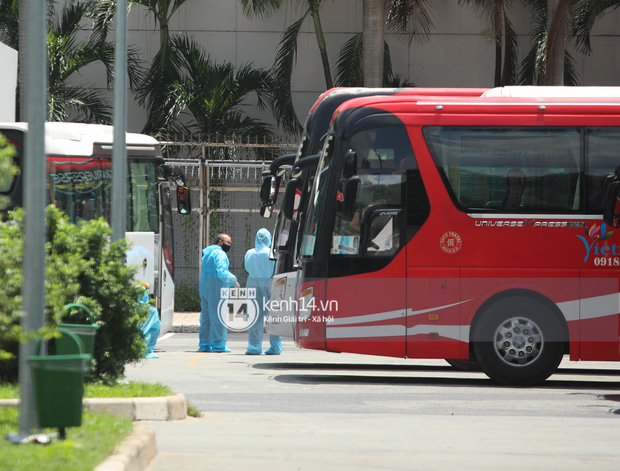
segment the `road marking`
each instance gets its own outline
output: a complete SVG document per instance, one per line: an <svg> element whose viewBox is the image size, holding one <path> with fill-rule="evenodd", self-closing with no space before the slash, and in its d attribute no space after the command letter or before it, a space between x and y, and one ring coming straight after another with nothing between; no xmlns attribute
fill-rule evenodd
<svg viewBox="0 0 620 471"><path fill-rule="evenodd" d="M203 354L205 352L200 352L202 353L198 353L190 363L188 367L191 368L195 366L195 365L199 360Z"/></svg>

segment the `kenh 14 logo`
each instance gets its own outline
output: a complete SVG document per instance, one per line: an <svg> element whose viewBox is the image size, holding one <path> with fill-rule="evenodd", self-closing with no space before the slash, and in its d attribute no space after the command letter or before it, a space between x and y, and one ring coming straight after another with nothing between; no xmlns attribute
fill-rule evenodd
<svg viewBox="0 0 620 471"><path fill-rule="evenodd" d="M257 322L259 315L259 306L256 297L256 288L221 288L221 299L218 305L218 314L221 322L230 330L236 332L246 331Z"/></svg>

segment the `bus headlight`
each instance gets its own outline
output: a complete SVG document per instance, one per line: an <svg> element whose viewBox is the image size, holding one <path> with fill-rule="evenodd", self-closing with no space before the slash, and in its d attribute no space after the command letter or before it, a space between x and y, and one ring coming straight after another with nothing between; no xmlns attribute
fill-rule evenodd
<svg viewBox="0 0 620 471"><path fill-rule="evenodd" d="M298 299L299 303L298 318L301 321L305 321L311 316L314 304L313 300L314 288L312 287L308 287L301 292Z"/></svg>

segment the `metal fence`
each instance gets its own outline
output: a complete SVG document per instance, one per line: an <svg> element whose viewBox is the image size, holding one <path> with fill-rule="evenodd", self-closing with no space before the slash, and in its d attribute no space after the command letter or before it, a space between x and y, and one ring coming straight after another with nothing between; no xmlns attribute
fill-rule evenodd
<svg viewBox="0 0 620 471"><path fill-rule="evenodd" d="M187 184L191 188L192 214L185 216L174 212L175 272L175 285L185 284L197 289L199 285L200 263L203 248L212 244L218 233L224 232L230 234L232 241L232 249L229 253L231 271L236 275L243 287L247 278L243 265L245 252L253 247L256 232L263 227L272 232L275 225L275 217L266 220L259 215L260 201L259 194L263 171L267 170L272 159L280 155L296 152L298 144L235 142L229 140L222 142L162 141L167 164L185 175Z"/></svg>

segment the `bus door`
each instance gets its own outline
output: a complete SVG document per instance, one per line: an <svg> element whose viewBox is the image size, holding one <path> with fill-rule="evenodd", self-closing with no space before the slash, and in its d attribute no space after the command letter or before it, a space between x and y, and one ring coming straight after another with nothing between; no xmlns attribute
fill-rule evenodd
<svg viewBox="0 0 620 471"><path fill-rule="evenodd" d="M160 221L159 236L160 252L161 259L159 262L158 284L161 294L159 307L162 325L161 332L166 332L172 328L172 323L174 311L174 297L175 287L173 279L174 272L173 247L173 226L170 196L170 186L168 182L159 182L159 201L162 216Z"/></svg>
<svg viewBox="0 0 620 471"><path fill-rule="evenodd" d="M408 137L403 124L384 127L373 127L359 130L351 136L337 189L335 218L331 235L326 294L327 309L326 334L327 350L400 357L406 357L406 268L407 218L406 203L409 177L416 167Z"/></svg>

